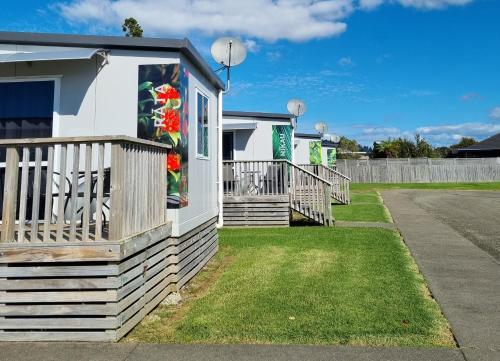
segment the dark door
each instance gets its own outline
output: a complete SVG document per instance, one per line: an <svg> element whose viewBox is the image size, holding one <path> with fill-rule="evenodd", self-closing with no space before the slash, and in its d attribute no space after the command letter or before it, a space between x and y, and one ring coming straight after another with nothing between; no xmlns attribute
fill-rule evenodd
<svg viewBox="0 0 500 361"><path fill-rule="evenodd" d="M233 132L223 132L223 160L234 160L234 141Z"/></svg>

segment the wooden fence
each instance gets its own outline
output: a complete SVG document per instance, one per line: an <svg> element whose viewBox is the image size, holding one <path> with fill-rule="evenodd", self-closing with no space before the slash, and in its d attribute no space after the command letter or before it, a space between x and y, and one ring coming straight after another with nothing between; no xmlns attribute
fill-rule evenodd
<svg viewBox="0 0 500 361"><path fill-rule="evenodd" d="M500 181L500 158L466 158L444 159L418 158L408 158L403 159L385 159L363 160L337 160L337 171L347 176L355 183L434 183L477 182L489 182Z"/></svg>

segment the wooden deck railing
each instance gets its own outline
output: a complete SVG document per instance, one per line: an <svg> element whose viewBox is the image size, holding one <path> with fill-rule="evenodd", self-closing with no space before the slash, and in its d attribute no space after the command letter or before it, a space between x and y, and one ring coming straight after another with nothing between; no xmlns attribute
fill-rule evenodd
<svg viewBox="0 0 500 361"><path fill-rule="evenodd" d="M350 178L339 172L323 165L301 164L300 167L305 169L321 178L326 180L330 182L332 186L332 197L339 202L345 204L350 204Z"/></svg>
<svg viewBox="0 0 500 361"><path fill-rule="evenodd" d="M277 160L267 161L223 161L223 174L224 196L228 197L239 196L246 196L253 197L290 195L290 207L316 222L330 226L333 222L331 210L331 186L329 182L306 170L297 166L286 160Z"/></svg>
<svg viewBox="0 0 500 361"><path fill-rule="evenodd" d="M169 147L163 144L122 136L99 137L16 139L0 141L0 148L6 149L6 161L1 177L3 193L0 242L8 243L73 242L88 242L106 240L116 240L151 229L166 222L166 194L167 184L165 159Z"/></svg>
<svg viewBox="0 0 500 361"><path fill-rule="evenodd" d="M289 183L288 178L289 174L287 161L283 160L278 160L274 161L223 161L223 172L224 196L242 196L246 195L259 196L263 196L284 195L288 194L288 189Z"/></svg>

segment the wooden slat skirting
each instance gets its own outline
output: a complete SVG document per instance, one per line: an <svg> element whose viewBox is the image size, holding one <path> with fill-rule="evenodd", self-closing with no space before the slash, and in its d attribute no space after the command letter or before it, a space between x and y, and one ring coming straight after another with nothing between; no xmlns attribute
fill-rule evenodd
<svg viewBox="0 0 500 361"><path fill-rule="evenodd" d="M286 227L290 225L290 209L289 196L257 197L225 197L223 210L224 226L229 227L271 227L269 226Z"/></svg>
<svg viewBox="0 0 500 361"><path fill-rule="evenodd" d="M170 237L170 227L162 227L131 237L120 244L94 245L98 250L90 255L91 245L75 245L69 248L51 245L47 247L25 247L18 249L11 246L2 248L0 252L4 252L0 265L0 341L116 341L125 335L165 298L169 293L178 290L198 272L218 250L218 236L215 218L178 238Z"/></svg>

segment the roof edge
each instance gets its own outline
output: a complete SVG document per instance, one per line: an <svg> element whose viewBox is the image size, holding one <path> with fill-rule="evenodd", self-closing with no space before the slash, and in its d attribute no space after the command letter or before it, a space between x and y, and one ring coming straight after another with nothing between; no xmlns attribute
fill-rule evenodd
<svg viewBox="0 0 500 361"><path fill-rule="evenodd" d="M323 137L319 134L305 133L295 133L295 138L307 138L320 139Z"/></svg>
<svg viewBox="0 0 500 361"><path fill-rule="evenodd" d="M221 79L217 76L193 45L187 38L181 39L147 38L139 38L119 36L78 35L72 34L48 33L18 32L0 32L0 44L9 44L72 47L97 48L128 50L159 51L176 51L183 54L190 61L204 74L217 89L225 90L225 85Z"/></svg>
<svg viewBox="0 0 500 361"><path fill-rule="evenodd" d="M223 111L223 116L232 117L256 118L282 119L291 120L293 117L293 115L284 113L275 113L257 112L237 111L233 111L229 110L227 111Z"/></svg>

